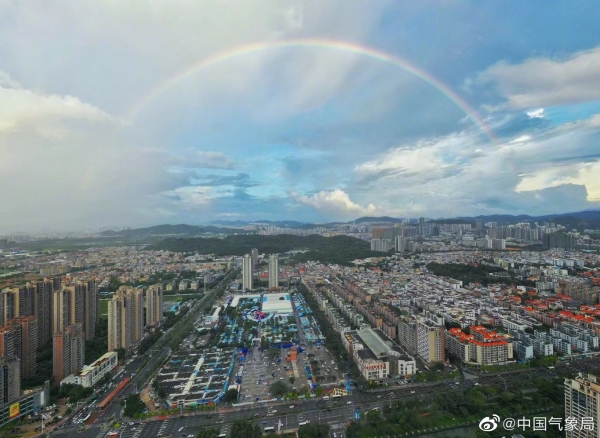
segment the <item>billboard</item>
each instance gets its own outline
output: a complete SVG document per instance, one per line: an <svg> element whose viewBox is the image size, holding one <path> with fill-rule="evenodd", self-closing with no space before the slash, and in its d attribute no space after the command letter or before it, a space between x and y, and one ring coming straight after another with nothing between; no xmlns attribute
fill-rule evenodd
<svg viewBox="0 0 600 438"><path fill-rule="evenodd" d="M17 402L10 405L9 413L9 417L11 420L18 417L20 413L20 406L19 402Z"/></svg>

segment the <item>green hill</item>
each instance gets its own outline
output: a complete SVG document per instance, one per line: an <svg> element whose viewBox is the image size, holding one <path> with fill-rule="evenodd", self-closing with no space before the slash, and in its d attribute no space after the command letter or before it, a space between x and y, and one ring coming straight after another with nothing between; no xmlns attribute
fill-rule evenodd
<svg viewBox="0 0 600 438"><path fill-rule="evenodd" d="M235 255L240 256L250 253L253 248L257 248L259 252L268 254L277 253L282 253L293 250L308 250L307 252L295 255L295 260L299 262L310 260L318 260L325 263L347 264L352 260L359 258L376 257L382 257L382 253L371 251L369 242L347 236L324 237L319 235L301 236L281 235L273 236L251 235L230 235L222 239L212 238L168 238L148 248L150 250L166 250L176 252L198 252L204 254L212 254L218 256Z"/></svg>

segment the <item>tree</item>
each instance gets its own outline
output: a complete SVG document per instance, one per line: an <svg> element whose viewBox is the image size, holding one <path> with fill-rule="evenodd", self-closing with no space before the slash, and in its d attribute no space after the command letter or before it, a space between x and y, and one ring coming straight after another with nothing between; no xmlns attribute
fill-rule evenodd
<svg viewBox="0 0 600 438"><path fill-rule="evenodd" d="M204 429L199 432L196 436L196 438L218 438L218 437L220 433L220 429L216 428L207 428L209 429Z"/></svg>
<svg viewBox="0 0 600 438"><path fill-rule="evenodd" d="M298 438L327 438L329 435L329 431L330 427L326 424L308 424L298 427Z"/></svg>
<svg viewBox="0 0 600 438"><path fill-rule="evenodd" d="M271 395L277 398L282 397L286 394L289 390L287 386L283 381L279 381L270 385L270 391Z"/></svg>
<svg viewBox="0 0 600 438"><path fill-rule="evenodd" d="M231 431L230 438L261 438L262 434L262 430L258 425L246 420L234 420Z"/></svg>
<svg viewBox="0 0 600 438"><path fill-rule="evenodd" d="M227 403L231 403L237 401L238 397L238 390L234 388L230 388L224 395L223 398L223 402Z"/></svg>
<svg viewBox="0 0 600 438"><path fill-rule="evenodd" d="M290 378L288 379L291 385L293 385L295 381L295 377L294 376L290 376L292 377L288 377Z"/></svg>
<svg viewBox="0 0 600 438"><path fill-rule="evenodd" d="M118 349L113 350L117 352L117 356L119 361L123 361L126 355L126 350L123 348L118 348Z"/></svg>
<svg viewBox="0 0 600 438"><path fill-rule="evenodd" d="M367 412L365 417L366 417L367 422L374 426L382 421L381 413L380 413L379 409L372 409Z"/></svg>
<svg viewBox="0 0 600 438"><path fill-rule="evenodd" d="M146 410L146 406L144 402L140 398L139 394L132 394L125 398L123 403L125 406L124 415L128 417L133 417L137 414L141 413Z"/></svg>
<svg viewBox="0 0 600 438"><path fill-rule="evenodd" d="M321 386L317 386L315 390L315 394L318 398L319 397L321 396L323 392L323 388Z"/></svg>

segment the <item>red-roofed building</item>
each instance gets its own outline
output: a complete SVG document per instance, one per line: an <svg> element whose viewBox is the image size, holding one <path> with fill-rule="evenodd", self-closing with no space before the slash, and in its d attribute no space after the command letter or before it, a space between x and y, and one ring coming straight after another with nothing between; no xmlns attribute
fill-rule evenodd
<svg viewBox="0 0 600 438"><path fill-rule="evenodd" d="M503 335L480 326L471 326L469 335L456 328L451 329L447 331L446 340L446 345L450 353L460 358L463 362L481 365L503 364L513 360L513 345Z"/></svg>

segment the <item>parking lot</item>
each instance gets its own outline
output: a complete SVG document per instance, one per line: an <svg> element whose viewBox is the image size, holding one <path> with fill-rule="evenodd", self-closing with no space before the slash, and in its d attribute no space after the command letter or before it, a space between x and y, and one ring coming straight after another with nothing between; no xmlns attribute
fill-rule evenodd
<svg viewBox="0 0 600 438"><path fill-rule="evenodd" d="M288 371L284 370L284 366L291 367L281 356L287 352L284 350L280 351L278 358L282 360L279 364L276 359L272 360L268 360L268 354L260 351L256 346L253 350L249 350L246 360L244 363L243 380L241 386L239 402L254 402L268 399L270 398L269 391L270 384L281 379L285 380L285 383L289 385L288 377ZM239 367L239 361L237 366Z"/></svg>
<svg viewBox="0 0 600 438"><path fill-rule="evenodd" d="M224 391L225 384L228 378L229 369L235 349L227 348L225 349L209 349L192 352L182 352L172 355L170 361L166 363L154 379L165 391L167 395L167 400L156 400L156 394L152 393L156 405L165 406L165 401L169 407L182 401L186 407L218 400Z"/></svg>
<svg viewBox="0 0 600 438"><path fill-rule="evenodd" d="M270 385L278 381L282 381L294 391L301 393L309 389L312 375L310 368L314 366L319 376L317 383L337 383L343 380L344 370L339 370L332 356L319 338L320 330L311 314L312 312L303 300L297 300L294 295L294 313L288 315L295 320L294 326L299 328L297 335L300 341L300 345L295 363L285 360L291 350L270 348L262 352L258 346L248 349L247 357L242 361L239 352L237 357L234 371L230 384L234 384L241 365L243 364L242 382L238 399L238 403L260 402L270 398L269 389ZM303 318L308 332L303 331L301 318ZM258 338L261 338L262 323L259 327ZM288 319L284 314L284 321ZM289 382L291 377L294 383Z"/></svg>

